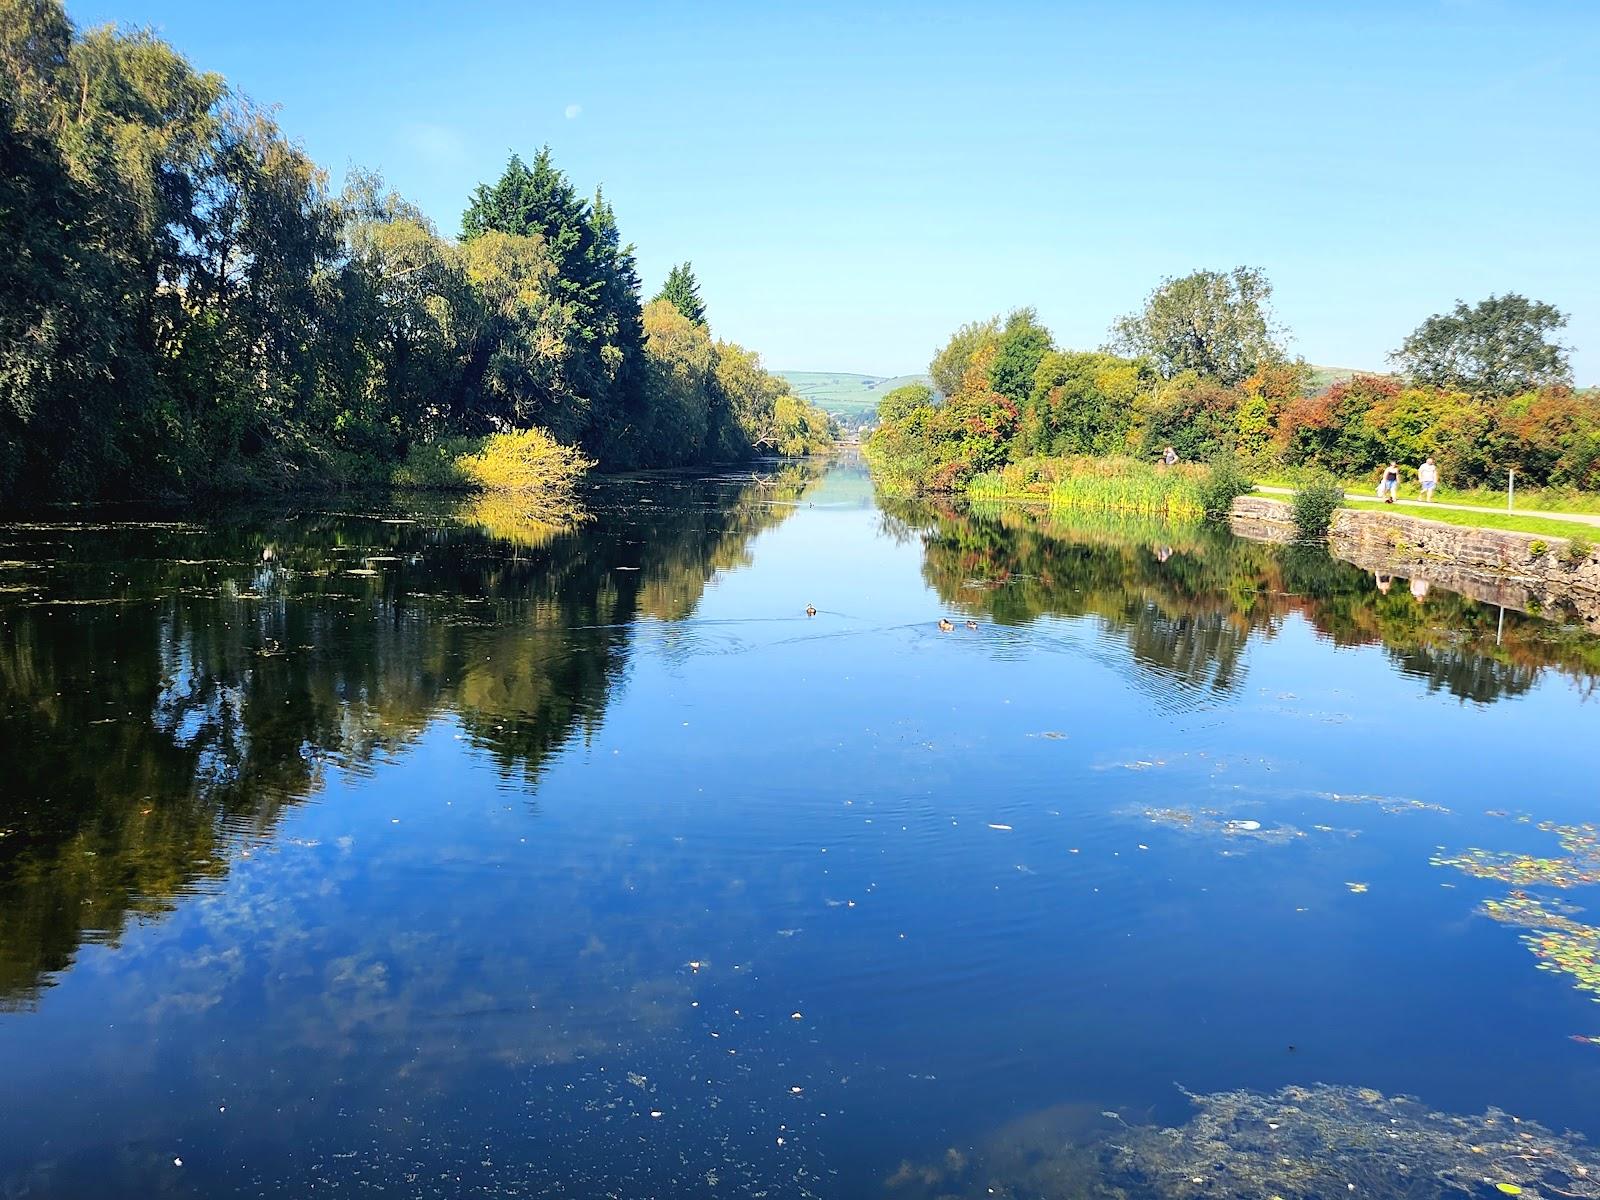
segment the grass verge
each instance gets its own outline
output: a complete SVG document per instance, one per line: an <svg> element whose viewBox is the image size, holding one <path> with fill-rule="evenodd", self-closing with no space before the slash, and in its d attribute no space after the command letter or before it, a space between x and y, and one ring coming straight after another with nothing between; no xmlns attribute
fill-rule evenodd
<svg viewBox="0 0 1600 1200"><path fill-rule="evenodd" d="M1371 511L1379 510L1457 526L1494 529L1530 533L1567 539L1600 540L1600 527L1552 518L1504 512L1466 512L1441 508L1391 507L1379 501L1347 497L1341 507Z"/></svg>

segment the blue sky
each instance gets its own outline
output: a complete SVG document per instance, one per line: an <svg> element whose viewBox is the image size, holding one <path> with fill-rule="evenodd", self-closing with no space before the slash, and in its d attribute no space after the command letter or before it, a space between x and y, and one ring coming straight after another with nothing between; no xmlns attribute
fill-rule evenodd
<svg viewBox="0 0 1600 1200"><path fill-rule="evenodd" d="M271 7L200 0L68 0L76 21L153 25L190 58L260 101L281 105L280 122L338 180L351 163L376 168L452 233L471 186L545 143L581 190L603 183L652 291L675 260L693 260L716 332L760 350L771 368L917 372L959 322L1031 303L1065 345L1091 347L1165 275L1245 263L1266 269L1295 351L1318 363L1373 368L1428 313L1515 289L1566 310L1579 383L1600 383L1600 9L1595 0L1428 0L1416 3L851 4L628 4L281 2Z"/></svg>

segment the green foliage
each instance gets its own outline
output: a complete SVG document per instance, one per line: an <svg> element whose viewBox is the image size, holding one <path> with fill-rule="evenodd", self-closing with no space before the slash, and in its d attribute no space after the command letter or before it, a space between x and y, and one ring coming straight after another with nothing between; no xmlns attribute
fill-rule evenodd
<svg viewBox="0 0 1600 1200"><path fill-rule="evenodd" d="M711 341L707 327L688 318L667 300L655 300L644 311L646 341L642 383L649 402L650 421L638 432L648 446L680 456L678 461L734 461L760 452L798 455L822 452L832 445L836 435L831 421L822 411L791 395L786 381L764 370L758 356L732 343Z"/></svg>
<svg viewBox="0 0 1600 1200"><path fill-rule="evenodd" d="M665 300L673 305L683 316L698 324L706 324L706 308L700 295L698 282L693 272L691 263L686 262L672 266L661 290L653 299L657 301Z"/></svg>
<svg viewBox="0 0 1600 1200"><path fill-rule="evenodd" d="M866 452L885 487L895 493L924 491L961 492L975 475L1000 467L1010 459L1021 409L1014 401L993 390L989 381L998 346L989 343L973 355L955 392L935 406L920 388L901 389L885 399L890 414L901 413L896 419L882 421L867 442Z"/></svg>
<svg viewBox="0 0 1600 1200"><path fill-rule="evenodd" d="M943 396L952 396L960 389L964 377L973 359L979 352L995 346L1000 335L1000 317L992 317L986 320L965 324L953 334L947 343L935 356L929 366L929 375L935 389Z"/></svg>
<svg viewBox="0 0 1600 1200"><path fill-rule="evenodd" d="M1035 370L1033 386L1021 419L1019 451L1036 455L1113 454L1126 452L1140 394L1152 384L1154 376L1146 363L1119 358L1110 354L1051 351L1042 356Z"/></svg>
<svg viewBox="0 0 1600 1200"><path fill-rule="evenodd" d="M1242 382L1261 367L1282 360L1284 355L1270 309L1271 284L1259 269L1240 266L1227 273L1200 270L1181 278L1168 278L1149 296L1142 311L1121 318L1112 326L1111 347L1130 355L1151 357L1163 377L1171 379L1189 371L1229 386Z"/></svg>
<svg viewBox="0 0 1600 1200"><path fill-rule="evenodd" d="M749 456L772 428L776 401L789 390L763 374L756 386L701 378L688 396L680 373L649 362L636 262L602 193L586 201L542 149L529 164L514 156L499 179L474 190L455 244L372 174L353 171L341 194L330 194L324 175L263 111L191 65L152 33L105 27L79 34L57 0L0 0L0 218L8 248L0 258L0 502L17 495L74 499L371 483L404 459L401 475L429 476L428 458L451 440L538 427L613 467L659 466ZM820 437L815 420L791 411L789 437L810 446ZM735 347L718 347L719 363L744 354Z"/></svg>
<svg viewBox="0 0 1600 1200"><path fill-rule="evenodd" d="M1033 309L1025 307L1009 314L995 347L995 354L990 369L990 385L994 391L1021 406L1033 391L1035 373L1044 355L1054 347L1050 331L1040 324Z"/></svg>
<svg viewBox="0 0 1600 1200"><path fill-rule="evenodd" d="M775 406L773 419L774 431L772 446L778 454L790 457L800 457L824 453L831 449L837 437L837 431L828 413L798 397L787 394L778 398Z"/></svg>
<svg viewBox="0 0 1600 1200"><path fill-rule="evenodd" d="M905 421L916 410L933 407L933 393L931 389L921 384L910 384L887 393L879 402L876 412L880 423L887 425Z"/></svg>
<svg viewBox="0 0 1600 1200"><path fill-rule="evenodd" d="M1582 536L1570 536L1565 553L1565 558L1570 565L1577 566L1585 563L1594 555L1594 545Z"/></svg>
<svg viewBox="0 0 1600 1200"><path fill-rule="evenodd" d="M463 460L483 450L485 438L458 438L439 439L432 443L417 442L410 447L404 459L393 469L391 480L398 487L422 490L468 490L474 485L462 466Z"/></svg>
<svg viewBox="0 0 1600 1200"><path fill-rule="evenodd" d="M1184 521L1197 520L1205 515L1204 487L1208 474L1196 467L1159 468L1130 458L1027 458L973 477L967 491L977 500L1043 499L1056 509L1107 511Z"/></svg>
<svg viewBox="0 0 1600 1200"><path fill-rule="evenodd" d="M1561 489L1548 493L1581 510L1600 504L1587 489L1600 489L1600 396L1556 384L1506 395L1408 382L1397 377L1315 369L1283 355L1268 311L1269 285L1260 273L1242 268L1228 275L1204 272L1162 284L1141 313L1118 322L1116 341L1139 356L1059 350L1030 309L962 326L933 360L930 371L945 400L914 392L887 398L867 450L874 469L891 490L958 490L976 475L1025 458L1128 455L1154 462L1171 446L1184 464L1233 458L1245 472L1264 474L1326 473L1359 480L1391 460L1413 471L1432 456L1453 499L1517 470L1519 487ZM1032 363L1032 384L1023 392L1018 378Z"/></svg>
<svg viewBox="0 0 1600 1200"><path fill-rule="evenodd" d="M1332 477L1323 475L1311 478L1296 491L1292 500L1292 515L1299 536L1307 542L1327 538L1336 512L1344 500L1344 491Z"/></svg>
<svg viewBox="0 0 1600 1200"><path fill-rule="evenodd" d="M1551 337L1568 323L1568 317L1552 305L1507 292L1504 296L1493 295L1471 307L1458 300L1452 312L1429 316L1391 356L1412 379L1428 386L1501 396L1572 382L1569 350Z"/></svg>
<svg viewBox="0 0 1600 1200"><path fill-rule="evenodd" d="M1199 497L1202 508L1207 516L1225 518L1230 511L1234 500L1240 496L1248 494L1253 490L1253 483L1247 476L1236 458L1230 455L1221 455L1213 460L1199 486Z"/></svg>
<svg viewBox="0 0 1600 1200"><path fill-rule="evenodd" d="M1541 539L1535 539L1529 543L1528 548L1530 558L1537 560L1543 557L1549 550L1549 543Z"/></svg>

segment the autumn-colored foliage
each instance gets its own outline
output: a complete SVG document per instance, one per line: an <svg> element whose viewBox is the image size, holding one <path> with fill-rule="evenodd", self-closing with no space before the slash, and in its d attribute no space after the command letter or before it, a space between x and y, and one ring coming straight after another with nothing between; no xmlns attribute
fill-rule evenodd
<svg viewBox="0 0 1600 1200"><path fill-rule="evenodd" d="M1414 469L1431 455L1447 488L1503 483L1506 471L1515 469L1520 484L1600 488L1600 396L1556 384L1512 395L1467 392L1376 374L1359 374L1317 391L1310 386L1311 372L1303 362L1266 361L1234 385L1187 369L1165 378L1150 361L1100 352L1046 351L1036 365L1032 390L1019 403L996 387L997 334L991 329L971 350L957 390L942 401L925 390L886 398L867 449L880 478L899 491L965 491L976 476L1027 460L1123 455L1153 463L1170 445L1185 464L1234 458L1252 471L1317 470L1345 479L1366 475L1391 460Z"/></svg>

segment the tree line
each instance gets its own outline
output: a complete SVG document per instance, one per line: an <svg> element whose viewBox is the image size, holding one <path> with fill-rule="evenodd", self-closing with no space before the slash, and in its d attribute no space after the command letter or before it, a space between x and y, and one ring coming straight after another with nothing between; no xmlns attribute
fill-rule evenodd
<svg viewBox="0 0 1600 1200"><path fill-rule="evenodd" d="M1510 293L1427 318L1393 353L1396 374L1358 374L1319 386L1313 367L1287 354L1286 332L1272 315L1270 283L1261 271L1241 266L1230 272L1202 271L1160 283L1141 309L1114 322L1105 346L1092 352L1062 348L1030 308L962 326L935 355L929 367L933 388L913 385L885 395L867 451L879 469L916 490L958 491L977 475L1029 457L1131 455L1151 462L1169 446L1189 462L1234 457L1253 470L1312 468L1349 478L1391 460L1415 464L1432 454L1447 482L1461 486L1501 480L1510 468L1529 483L1600 488L1600 397L1573 389L1569 349L1555 339L1568 318L1551 305Z"/></svg>
<svg viewBox="0 0 1600 1200"><path fill-rule="evenodd" d="M406 455L449 439L538 427L612 469L664 466L820 449L832 436L827 417L799 400L748 350L712 337L691 267L682 263L657 299L645 304L635 259L602 192L582 197L544 149L473 191L454 240L374 174L355 170L338 192L270 115L146 30L74 28L58 0L0 0L0 220L9 246L0 263L0 499L86 498L383 482Z"/></svg>

